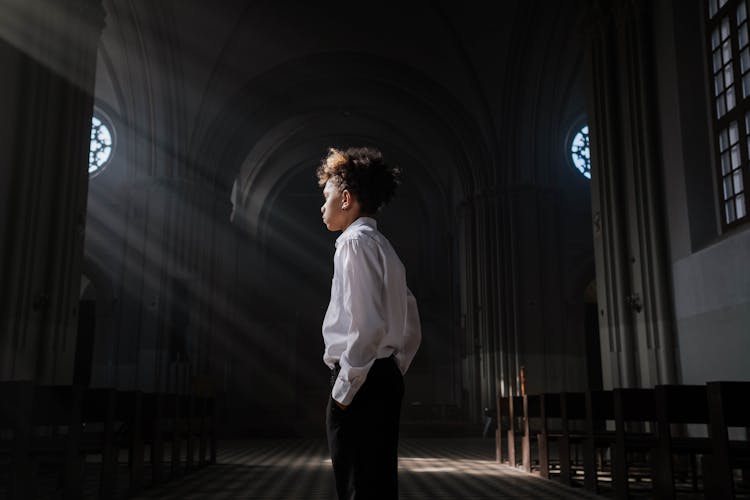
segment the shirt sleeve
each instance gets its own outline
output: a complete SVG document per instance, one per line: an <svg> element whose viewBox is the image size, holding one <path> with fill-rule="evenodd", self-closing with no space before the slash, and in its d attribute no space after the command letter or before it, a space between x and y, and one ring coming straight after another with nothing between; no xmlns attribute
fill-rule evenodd
<svg viewBox="0 0 750 500"><path fill-rule="evenodd" d="M345 242L342 251L342 305L350 320L347 335L347 345L339 360L341 368L332 390L333 399L344 405L350 404L355 395L364 382L371 367L376 359L379 343L385 334L386 326L384 315L384 296L383 263L376 243L365 240L353 239Z"/></svg>
<svg viewBox="0 0 750 500"><path fill-rule="evenodd" d="M396 355L400 371L405 374L415 356L421 342L421 326L416 299L407 287L406 300L406 313L404 323L404 328L403 347Z"/></svg>

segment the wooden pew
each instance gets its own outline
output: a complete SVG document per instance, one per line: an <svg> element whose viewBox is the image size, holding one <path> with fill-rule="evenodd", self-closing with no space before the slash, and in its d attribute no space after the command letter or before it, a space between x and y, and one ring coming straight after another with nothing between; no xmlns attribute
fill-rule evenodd
<svg viewBox="0 0 750 500"><path fill-rule="evenodd" d="M545 394L540 396L538 405L542 424L538 436L540 464L540 476L549 478L549 449L552 443L557 442L562 481L569 484L572 480L571 473L570 452L572 444L581 444L583 449L584 486L593 491L598 491L598 473L609 473L612 468L606 465L603 458L608 449L613 457L618 456L625 475L613 479L613 487L617 490L619 486L626 486L627 478L627 453L637 446L636 435L627 430L625 424L634 421L646 420L654 415L653 392L645 409L627 407L627 403L634 403L632 393L647 393L647 391L625 389L613 391L589 391L585 393L559 394ZM559 419L562 425L556 430L550 429L550 419ZM583 429L572 430L572 422L583 423ZM642 411L646 411L646 418L642 418ZM626 404L622 403L623 398L629 400ZM583 400L584 407L580 408Z"/></svg>
<svg viewBox="0 0 750 500"><path fill-rule="evenodd" d="M499 396L496 398L497 412L496 447L496 460L499 464L504 462L507 454L503 453L503 435L507 436L510 424L510 405L508 396Z"/></svg>
<svg viewBox="0 0 750 500"><path fill-rule="evenodd" d="M33 466L31 460L30 451L32 430L31 419L34 383L30 381L8 381L0 383L0 432L7 435L7 439L0 440L0 457L9 464L6 472L8 476L6 496L9 500L25 500L32 497Z"/></svg>
<svg viewBox="0 0 750 500"><path fill-rule="evenodd" d="M128 468L129 476L128 493L132 495L139 493L143 485L143 442L141 428L141 391L118 391L112 388L86 389L83 396L82 418L84 425L81 443L81 453L85 455L97 454L102 456L102 470L99 485L99 498L106 499L115 498L120 451L128 450Z"/></svg>
<svg viewBox="0 0 750 500"><path fill-rule="evenodd" d="M164 410L164 394L160 393L142 393L141 429L144 448L147 444L149 448L149 461L151 469L151 484L152 486L161 484L165 479L163 466L164 454L165 423Z"/></svg>
<svg viewBox="0 0 750 500"><path fill-rule="evenodd" d="M532 463L533 455L532 444L537 442L537 459L539 461L543 450L546 454L546 443L539 437L542 433L543 428L542 419L542 395L527 395L522 396L523 406L523 422L522 449L522 464L525 471L531 473L533 468Z"/></svg>
<svg viewBox="0 0 750 500"><path fill-rule="evenodd" d="M209 399L209 444L210 448L209 465L217 465L218 444L217 437L218 415L218 403L216 394L212 394Z"/></svg>
<svg viewBox="0 0 750 500"><path fill-rule="evenodd" d="M119 462L119 450L128 450L128 494L133 495L139 494L144 486L144 449L142 403L142 391L116 391L116 407L115 411L117 421L122 424L115 436Z"/></svg>
<svg viewBox="0 0 750 500"><path fill-rule="evenodd" d="M51 463L59 468L62 500L79 499L83 496L83 464L81 452L82 417L81 413L84 388L73 384L73 386L38 386L34 387L31 416L32 434L30 442L30 456L35 463ZM66 429L65 433L58 432L62 426Z"/></svg>
<svg viewBox="0 0 750 500"><path fill-rule="evenodd" d="M170 470L169 478L173 478L199 467L209 464L215 464L217 451L216 436L215 399L213 395L204 395L146 394L144 400L142 422L144 433L144 443L150 446L150 455L153 483L157 484L167 479L164 467L166 445L170 445L171 451L169 458ZM182 451L184 445L186 462L182 464Z"/></svg>
<svg viewBox="0 0 750 500"><path fill-rule="evenodd" d="M535 434L538 442L540 476L550 478L551 446L557 445L561 482L572 484L571 448L583 444L584 486L596 492L599 472L608 473L601 451L611 451L611 470L614 499L630 498L630 484L640 480L642 485L649 486L646 475L651 475L651 494L655 498L675 498L675 479L688 476L675 474L675 456L688 456L693 490L698 492L700 480L697 457L701 456L705 465L704 482L707 498L736 498L735 470L742 470L743 485L750 467L750 435L743 440L733 439L728 429L735 427L747 432L750 428L750 412L745 401L750 394L750 382L712 382L706 386L664 385L651 389L616 389L612 391L594 391L586 393L565 393L534 396L498 398L497 460L503 460L502 434L506 432L509 463L515 465L515 437L520 426L523 430L522 447L524 469L530 473L533 468L531 443ZM686 436L683 428L688 424L710 425L710 438ZM519 404L525 410L519 420L518 410ZM597 467L598 457L603 466Z"/></svg>
<svg viewBox="0 0 750 500"><path fill-rule="evenodd" d="M704 438L674 436L671 429L673 424L707 423L705 387L699 386L676 386L660 386L655 389L633 389L619 388L612 391L611 401L602 393L593 420L614 418L615 428L614 433L605 429L593 430L584 454L587 487L595 491L597 486L595 473L590 473L594 449L610 449L612 457L611 471L614 499L629 499L631 483L649 486L655 498L674 498L675 477L673 455L687 455L692 463L692 478L697 491L697 465L696 456L708 453L708 441ZM647 459L640 462L632 460L636 455ZM652 478L651 486L646 480L646 471Z"/></svg>
<svg viewBox="0 0 750 500"><path fill-rule="evenodd" d="M212 395L204 395L197 398L197 407L196 418L198 422L198 465L202 466L210 464L216 464L217 451L216 430L216 412L215 397Z"/></svg>
<svg viewBox="0 0 750 500"><path fill-rule="evenodd" d="M657 443L654 424L656 417L655 395L652 389L628 388L618 388L611 391L586 391L586 420L584 446L584 486L595 493L600 489L599 478L609 475L615 499L627 499L630 480L634 479L646 484L644 476L650 476L650 468L653 461L652 452ZM648 457L649 461L634 461L636 454ZM642 465L641 470L636 469L634 465ZM606 458L608 453L611 458L608 464Z"/></svg>
<svg viewBox="0 0 750 500"><path fill-rule="evenodd" d="M613 489L615 498L624 500L629 498L629 489L630 479L634 478L644 484L644 475L653 476L651 471L654 466L656 456L654 452L658 442L656 431L656 406L655 393L653 389L640 388L618 388L613 391L613 397L615 428L615 438L612 456L612 477ZM648 456L648 461L640 463L631 459L634 453ZM643 465L647 473L642 472L636 473L633 469L635 465Z"/></svg>
<svg viewBox="0 0 750 500"><path fill-rule="evenodd" d="M554 444L557 450L557 459L560 469L559 480L565 484L572 485L572 464L571 455L572 447L583 443L585 436L583 431L586 415L585 393L580 392L570 393L565 392L561 393L546 393L540 396L540 429L537 437L539 451L540 475L545 478L550 478L552 456L551 449ZM575 429L576 423L580 429Z"/></svg>
<svg viewBox="0 0 750 500"><path fill-rule="evenodd" d="M217 443L216 434L217 416L216 418L217 407L215 391L213 382L209 379L205 377L195 377L191 383L191 394L195 394L195 412L194 417L197 422L198 458L198 465L215 464L217 459ZM451 416L446 413L446 408L442 406L442 410L438 410L439 419L449 424L451 421L446 419Z"/></svg>
<svg viewBox="0 0 750 500"><path fill-rule="evenodd" d="M508 421L507 440L506 438L508 461L509 465L513 467L517 467L517 460L516 455L517 447L516 436L522 439L523 404L523 400L522 396L510 396L508 399Z"/></svg>
<svg viewBox="0 0 750 500"><path fill-rule="evenodd" d="M98 389L86 389L83 393L82 397L81 418L83 427L80 443L80 452L84 459L86 455L100 455L102 464L98 491L100 500L114 498L117 469L117 456L119 449L116 440L116 390L111 388L100 388Z"/></svg>
<svg viewBox="0 0 750 500"><path fill-rule="evenodd" d="M187 459L184 471L193 468L196 463L200 466L216 462L215 406L213 395L195 395L191 397L172 394L145 394L143 422L145 435L145 443L150 445L150 452L153 483L158 484L167 479L163 466L166 445L170 445L170 479L183 473L181 458L181 451L184 439L187 452ZM197 462L193 460L197 450Z"/></svg>
<svg viewBox="0 0 750 500"><path fill-rule="evenodd" d="M184 435L184 406L182 403L182 396L179 394L168 394L164 396L164 416L165 427L163 430L166 436L166 441L171 444L170 463L170 478L175 478L182 474L181 459L182 442Z"/></svg>
<svg viewBox="0 0 750 500"><path fill-rule="evenodd" d="M598 451L604 449L613 449L615 441L615 433L606 427L607 421L615 421L613 391L586 391L585 396L585 426L583 446L584 478L584 487L594 492L598 491L598 479L599 467L597 463Z"/></svg>
<svg viewBox="0 0 750 500"><path fill-rule="evenodd" d="M217 463L215 401L212 395L188 397L151 394L144 397L140 391L117 391L113 389L86 389L81 386L37 386L29 382L5 382L0 384L0 396L4 402L0 416L0 430L4 439L0 440L0 457L9 464L9 483L5 496L12 500L35 497L35 477L40 464L51 465L59 471L58 489L61 499L78 499L83 497L85 462L86 455L101 455L101 465L98 498L111 498L115 497L120 450L128 450L129 481L129 495L135 494L142 490L145 444L149 445L153 485L166 479L163 468L165 443L172 443L171 476L175 477L182 472L182 440L188 445L188 466L196 457L199 465Z"/></svg>
<svg viewBox="0 0 750 500"><path fill-rule="evenodd" d="M564 484L573 484L573 462L571 457L574 446L578 446L584 444L585 432L580 426L585 427L586 412L585 393L579 392L563 392L561 395L561 408L563 435L560 441L560 449L561 479ZM579 424L579 428L576 428L576 424Z"/></svg>
<svg viewBox="0 0 750 500"><path fill-rule="evenodd" d="M746 435L744 440L731 439L729 429L733 427L741 427L747 429L750 425L750 410L748 406L748 400L750 396L750 382L708 382L707 387L710 427L711 450L712 454L710 472L711 477L710 486L710 498L720 500L735 498L736 488L734 477L734 469L741 469L744 473L750 466L750 442Z"/></svg>
<svg viewBox="0 0 750 500"><path fill-rule="evenodd" d="M698 489L696 456L710 454L710 441L706 438L685 436L684 432L678 433L673 432L673 426L683 427L689 424L708 425L708 409L706 387L698 385L659 385L654 388L657 414L657 456L654 462L654 488L656 498L675 499L675 456L687 456L691 463L693 488Z"/></svg>
<svg viewBox="0 0 750 500"><path fill-rule="evenodd" d="M199 425L195 417L197 411L195 394L188 394L181 398L182 413L184 416L183 438L185 443L186 457L185 471L190 473L195 467L195 444L197 440L197 431Z"/></svg>
<svg viewBox="0 0 750 500"><path fill-rule="evenodd" d="M40 464L51 464L58 470L62 498L80 498L83 494L83 483L86 455L101 455L101 471L98 490L98 498L108 499L114 497L117 472L117 458L120 447L118 440L117 392L113 389L86 389L80 386L36 386L28 381L25 396L26 403L8 407L18 409L26 407L22 412L23 419L18 422L22 426L15 436L23 441L22 451L12 458L10 466L13 470L11 491L19 491L17 498L30 498L35 495L32 490L37 483L36 472Z"/></svg>
<svg viewBox="0 0 750 500"><path fill-rule="evenodd" d="M202 439L206 440L202 447L209 453L215 454L215 444L211 444L214 439L212 432L214 422L213 409L213 396L201 396L194 394L181 394L179 395L170 395L167 400L167 406L173 409L164 416L168 417L170 437L172 444L172 476L180 475L195 468L196 462L196 451L200 452ZM186 463L182 465L182 448L183 444L185 449ZM204 463L212 460L203 458ZM202 457L198 456L198 464Z"/></svg>
<svg viewBox="0 0 750 500"><path fill-rule="evenodd" d="M550 425L551 420L557 418L561 418L560 405L560 399L559 394L540 394L539 399L540 429L537 435L537 444L539 456L539 464L540 476L546 479L550 478L550 452L549 448L551 440L549 439Z"/></svg>

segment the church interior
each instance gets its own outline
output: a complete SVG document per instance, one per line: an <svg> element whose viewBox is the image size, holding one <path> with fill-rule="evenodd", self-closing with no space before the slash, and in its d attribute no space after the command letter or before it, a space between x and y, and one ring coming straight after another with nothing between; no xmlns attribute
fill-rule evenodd
<svg viewBox="0 0 750 500"><path fill-rule="evenodd" d="M401 498L750 498L750 415L743 404L750 394L750 222L744 181L750 178L750 51L747 0L421 0L396 2L222 0L0 0L0 487L0 498L333 498L323 423L330 371L322 362L321 324L329 301L335 238L319 219L323 200L314 171L330 147L372 146L403 171L402 181L392 202L377 215L378 226L396 248L419 306L423 341L406 377L401 419Z"/></svg>

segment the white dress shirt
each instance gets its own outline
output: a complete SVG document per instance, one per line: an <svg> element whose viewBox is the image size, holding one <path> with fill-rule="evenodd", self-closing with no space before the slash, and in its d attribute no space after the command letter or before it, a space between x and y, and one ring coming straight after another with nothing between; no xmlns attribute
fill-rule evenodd
<svg viewBox="0 0 750 500"><path fill-rule="evenodd" d="M388 240L378 231L376 221L368 217L360 217L347 227L337 239L330 301L322 327L322 331L325 345L324 362L332 370L337 361L341 368L332 390L332 398L344 405L350 404L356 393L363 384L374 361L394 355L402 374L406 372L419 346L421 339L421 330L416 301L407 287L404 267Z"/></svg>

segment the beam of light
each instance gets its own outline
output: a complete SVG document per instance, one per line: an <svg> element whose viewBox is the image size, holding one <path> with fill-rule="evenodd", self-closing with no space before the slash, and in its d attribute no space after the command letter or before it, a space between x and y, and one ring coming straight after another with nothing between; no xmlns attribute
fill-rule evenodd
<svg viewBox="0 0 750 500"><path fill-rule="evenodd" d="M291 215L282 212L276 213L273 221L269 221L265 234L265 239L269 252L277 258L282 259L284 264L290 266L299 273L303 273L304 279L309 277L308 271L318 272L331 266L334 247L321 243L321 238L315 235L327 230L321 223L319 228L311 228L306 224L302 224ZM306 279L307 285L316 285L314 281ZM301 279L298 274L296 280Z"/></svg>
<svg viewBox="0 0 750 500"><path fill-rule="evenodd" d="M104 12L101 6L85 8L71 8L69 2L16 0L4 0L0 6L0 38L15 47L23 53L66 79L83 90L91 91L91 75L88 70L80 64L81 55L92 53L91 48L96 47L104 20Z"/></svg>
<svg viewBox="0 0 750 500"><path fill-rule="evenodd" d="M115 255L122 277L135 279L136 283L125 279L116 293L139 309L146 307L152 298L142 293L169 298L168 281L175 273L161 271L179 269L174 253L175 247L188 246L196 269L187 273L196 280L190 294L193 301L192 308L211 313L198 315L199 324L191 328L211 332L212 350L227 353L243 352L247 349L233 332L243 332L244 340L261 347L268 358L265 362L288 372L290 368L282 339L275 335L274 325L266 325L252 321L254 311L248 311L241 297L234 296L233 284L215 283L207 273L211 266L210 259L221 259L222 255L209 247L210 239L199 230L192 234L187 226L209 229L215 224L213 213L208 213L205 206L178 194L167 191L148 193L147 197L173 196L175 212L192 215L167 221L165 213L155 209L156 216L152 218L145 203L138 201L131 202L142 215L128 220L124 215L124 207L111 204L93 193L90 197L87 236L90 253L94 255ZM298 232L307 231L301 240L306 242L315 241L314 234L316 230L325 231L324 226L317 229L294 228L295 220L285 215L281 218L287 227L269 227L276 245L271 251L275 261L272 265L284 271L288 264L295 262L318 269L330 264L332 248L326 249L326 255L317 259L312 252L294 253L289 257L290 249L298 249L300 240L295 237ZM329 291L325 284L320 290L314 278L289 272L284 274L285 288L296 288L300 294L318 294L327 296ZM294 360L295 372L320 368L322 364L319 353ZM284 391L285 377L281 379L271 374L266 381L274 391ZM213 234L214 244L224 240L221 235ZM231 231L227 224L211 231ZM319 331L320 324L309 325L311 332ZM118 336L130 334L120 325ZM156 224L155 230L145 230L145 224ZM167 314L168 304L162 309L153 314ZM170 202L163 200L155 200L163 208ZM121 324L126 319L122 316L114 320ZM182 220L180 227L175 227L176 221ZM162 227L170 227L170 231L162 231ZM279 233L286 236L277 239ZM257 263L247 262L250 267Z"/></svg>
<svg viewBox="0 0 750 500"><path fill-rule="evenodd" d="M222 443L222 451L221 464L246 465L262 464L273 467L302 470L318 469L322 466L327 468L331 467L331 461L326 452L307 443L298 443L301 448L295 449L295 441L289 440L279 444L277 454L271 450L261 453L270 443L241 441ZM455 443L447 442L447 448L439 452L433 449L423 449L423 453L444 456L399 457L398 467L400 474L439 474L442 478L446 475L501 477L510 476L528 479L532 477L522 470L505 465L497 464L494 459L466 458L457 458L451 447L466 446L460 439ZM410 445L410 440L406 440Z"/></svg>
<svg viewBox="0 0 750 500"><path fill-rule="evenodd" d="M471 476L499 476L511 474L523 476L527 473L508 466L498 464L493 460L444 458L410 457L403 457L399 459L399 470L406 472L420 474L438 473L442 475L449 474L455 474Z"/></svg>

